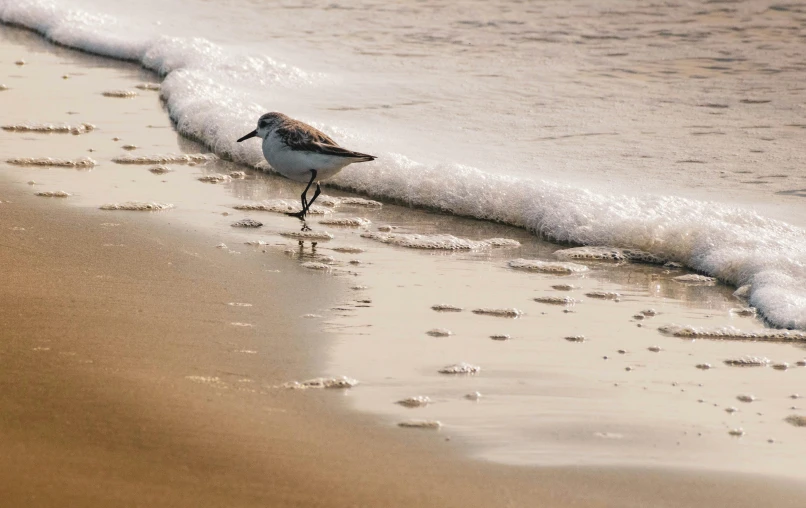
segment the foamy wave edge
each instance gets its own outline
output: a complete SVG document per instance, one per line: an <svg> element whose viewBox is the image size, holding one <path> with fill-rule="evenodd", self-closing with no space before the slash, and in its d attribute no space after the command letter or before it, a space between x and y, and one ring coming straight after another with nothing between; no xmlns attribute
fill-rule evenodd
<svg viewBox="0 0 806 508"><path fill-rule="evenodd" d="M736 286L750 285L748 300L771 325L806 330L806 230L741 209L672 197L640 197L608 196L564 185L490 174L471 167L454 164L428 165L418 163L400 154L385 153L374 162L346 168L331 184L340 188L416 206L518 226L555 241L594 246L607 246L636 249L675 261ZM235 139L252 128L256 117L269 109L233 92L232 84L247 79L270 86L310 85L312 81L305 72L266 57L227 54L224 49L206 40L137 34L112 17L60 7L47 0L0 0L0 21L34 30L56 43L103 56L139 62L143 67L165 76L161 93L167 104L170 115L181 133L204 143L217 154L254 167L265 166L259 145L237 145ZM339 130L318 126L334 134Z"/></svg>

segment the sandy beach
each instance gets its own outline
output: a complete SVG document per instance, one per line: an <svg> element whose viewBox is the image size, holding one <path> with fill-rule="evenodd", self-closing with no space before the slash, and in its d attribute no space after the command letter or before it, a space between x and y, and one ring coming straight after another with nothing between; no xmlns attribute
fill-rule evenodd
<svg viewBox="0 0 806 508"><path fill-rule="evenodd" d="M86 168L0 164L0 437L0 498L10 506L530 506L561 507L804 506L806 491L800 465L803 430L783 420L801 413L802 400L789 398L804 381L802 345L767 342L690 341L658 334L661 323L766 330L762 321L730 311L744 306L727 285L685 285L672 279L689 272L661 266L588 262L585 274L548 275L511 268L513 258L555 259L554 252L570 246L547 243L519 229L385 204L342 201L358 196L326 189L324 214L311 220L315 232L329 231L334 238L299 244L299 223L280 214L234 208L244 204L284 199L295 204L300 188L291 182L219 159L200 162L174 159L163 174L148 171L159 163L117 164L112 159L129 156L209 152L203 146L177 135L155 92L134 85L160 81L138 67L51 45L32 33L2 25L0 42L3 124L93 124L93 130L77 134L0 131L0 159L50 157L70 160L91 157L98 165ZM520 244L511 248L482 246L460 250L415 249L389 243L388 234L447 234L477 242L500 237ZM360 382L353 389L292 389L287 383L342 375ZM791 365L788 370L730 368L724 360L752 355ZM480 376L447 377L436 370L461 360L482 366ZM99 208L131 201L174 205L157 213ZM478 308L518 308L525 313L516 320L473 313ZM414 410L393 402L414 395L429 395L434 403ZM440 420L441 430L398 428L409 419ZM230 227L246 217L264 222L261 229ZM114 89L137 92L131 99L102 95ZM361 218L356 228L320 220ZM462 312L438 313L434 304L455 304ZM752 405L736 402L736 395L753 392ZM71 194L64 198L35 195L59 190ZM574 304L545 300L555 296L575 298ZM478 390L484 397L474 403L463 397ZM651 307L658 315L634 318ZM197 181L220 174L220 183ZM518 360L543 357L537 365Z"/></svg>

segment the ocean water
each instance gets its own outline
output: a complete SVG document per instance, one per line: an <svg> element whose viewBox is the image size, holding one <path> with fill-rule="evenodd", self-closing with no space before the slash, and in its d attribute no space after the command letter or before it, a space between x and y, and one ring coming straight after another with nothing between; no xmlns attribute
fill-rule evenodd
<svg viewBox="0 0 806 508"><path fill-rule="evenodd" d="M264 111L279 110L317 126L348 147L379 156L376 162L348 167L331 184L375 198L518 226L560 242L640 249L741 287L749 284L749 301L773 326L806 329L806 135L803 45L806 34L806 7L762 1L657 3L633 2L372 2L332 4L289 2L144 0L135 4L80 0L0 0L0 20L34 29L55 42L105 56L135 61L163 76L162 96L179 131L225 157L250 166L265 167L258 143L235 143Z"/></svg>

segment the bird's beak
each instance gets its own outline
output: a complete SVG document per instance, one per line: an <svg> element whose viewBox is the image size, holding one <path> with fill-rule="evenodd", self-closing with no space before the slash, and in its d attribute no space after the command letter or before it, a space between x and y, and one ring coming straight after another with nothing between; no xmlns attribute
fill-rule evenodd
<svg viewBox="0 0 806 508"><path fill-rule="evenodd" d="M257 130L253 130L253 131L238 139L237 142L241 142L243 141L251 138L257 136Z"/></svg>

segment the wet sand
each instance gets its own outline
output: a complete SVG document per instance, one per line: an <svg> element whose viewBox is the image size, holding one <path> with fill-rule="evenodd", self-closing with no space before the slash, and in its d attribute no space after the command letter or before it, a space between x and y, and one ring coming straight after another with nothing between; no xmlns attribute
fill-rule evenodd
<svg viewBox="0 0 806 508"><path fill-rule="evenodd" d="M197 152L202 148L175 136L152 91L133 99L102 97L101 91L130 88L138 81L155 79L137 68L48 46L29 33L1 28L17 40L4 42L1 64L12 67L15 54L24 53L28 62L3 94L25 87L24 99L3 97L9 122L92 122L100 129L87 134L3 134L2 157L94 157L100 164L91 170L0 166L0 229L3 233L0 290L3 369L0 373L0 431L5 441L0 467L0 496L13 505L38 506L199 506L534 506L592 507L607 506L803 506L806 486L781 477L642 466L520 467L467 459L469 439L454 436L449 425L437 432L397 428L386 418L349 411L343 398L358 398L363 385L370 395L383 385L339 359L344 337L332 334L353 311L340 309L363 298L349 287L364 283L372 289L372 311L384 311L374 321L404 332L444 325L461 335L464 324L411 319L396 305L395 286L418 281L385 266L418 271L410 254L329 225L337 239L317 245L317 255L278 234L298 231L298 225L281 215L234 211L233 204L266 197L296 199L297 186L247 171L247 178L220 185L192 181L201 176L238 169L223 162L205 166L170 165L174 173L151 175L148 165L116 165L110 160L125 153L122 144L140 145L133 153ZM400 222L420 232L439 229L457 232L470 223L394 207L378 210L346 206L338 216L368 216L375 225ZM277 388L285 382L341 374L357 377L363 384L351 391ZM131 200L174 203L175 209L157 212L98 211L100 205ZM348 261L362 256L328 249L367 241L367 271ZM461 289L447 290L417 303L425 309L447 297L463 305ZM232 222L249 216L267 224L259 232L229 227ZM65 190L73 195L64 199L34 196L39 190ZM352 360L368 366L379 359L370 348ZM437 264L437 271L454 280L468 275ZM47 101L30 100L62 85L66 87ZM495 226L481 224L472 234L483 239ZM304 267L309 262L325 264L327 274ZM528 253L558 248L537 242ZM327 315L328 323L300 317L307 314ZM373 411L383 413L391 400L377 402ZM460 262L451 266L472 271L480 266ZM268 245L246 246L243 241L260 239ZM513 330L514 342L525 330ZM418 253L420 261L436 257ZM77 76L62 81L65 71Z"/></svg>

